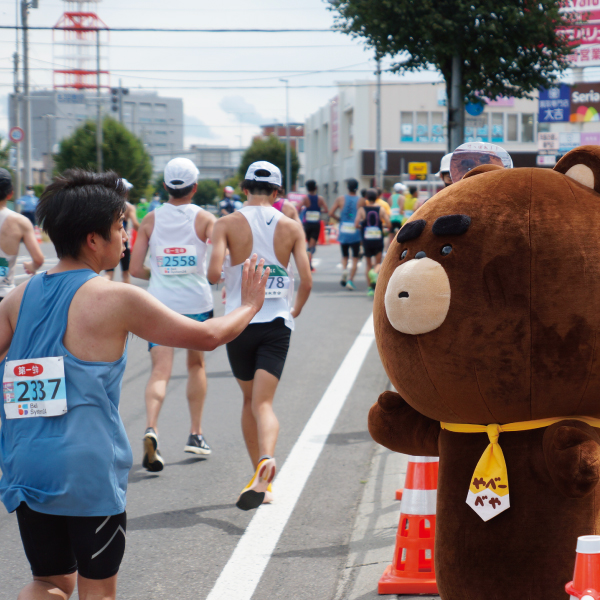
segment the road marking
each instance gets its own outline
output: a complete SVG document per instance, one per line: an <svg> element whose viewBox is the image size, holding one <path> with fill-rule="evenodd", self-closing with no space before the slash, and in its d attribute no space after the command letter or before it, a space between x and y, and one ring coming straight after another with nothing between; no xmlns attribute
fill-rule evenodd
<svg viewBox="0 0 600 600"><path fill-rule="evenodd" d="M315 465L339 414L351 390L374 339L373 319L371 314L343 361L290 453L273 484L275 503L259 508L249 524L206 600L250 600L256 588L307 481Z"/></svg>

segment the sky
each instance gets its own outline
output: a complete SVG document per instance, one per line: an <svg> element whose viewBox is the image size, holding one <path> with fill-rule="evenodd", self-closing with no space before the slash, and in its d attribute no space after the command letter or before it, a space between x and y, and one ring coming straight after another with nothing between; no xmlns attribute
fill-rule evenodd
<svg viewBox="0 0 600 600"><path fill-rule="evenodd" d="M269 122L286 122L285 78L289 81L289 116L291 122L302 122L336 95L335 82L374 79L373 51L365 47L361 42L339 32L295 33L192 33L116 32L112 31L108 43L108 68L111 73L111 85L117 86L121 79L123 87L156 90L161 96L183 97L185 118L185 144L225 145L233 147L247 146L259 131L259 125ZM110 27L224 28L332 28L334 17L325 0L222 0L218 2L204 0L103 0L86 3ZM60 64L60 58L53 53L52 32L31 30L30 35L30 82L32 89L51 89L53 67ZM12 55L15 51L15 31L0 29L0 135L7 136L7 96L13 87ZM54 26L68 3L60 0L39 0L39 9L30 9L29 26ZM15 24L17 0L0 0L0 23ZM434 71L403 76L406 81L433 81L441 79ZM398 81L399 75L383 74L383 80Z"/></svg>

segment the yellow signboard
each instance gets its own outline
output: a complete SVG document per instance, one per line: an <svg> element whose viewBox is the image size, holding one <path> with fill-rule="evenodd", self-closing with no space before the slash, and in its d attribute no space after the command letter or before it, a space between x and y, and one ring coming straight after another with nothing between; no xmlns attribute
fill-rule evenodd
<svg viewBox="0 0 600 600"><path fill-rule="evenodd" d="M425 180L427 178L428 170L428 162L408 162L408 172L411 179Z"/></svg>

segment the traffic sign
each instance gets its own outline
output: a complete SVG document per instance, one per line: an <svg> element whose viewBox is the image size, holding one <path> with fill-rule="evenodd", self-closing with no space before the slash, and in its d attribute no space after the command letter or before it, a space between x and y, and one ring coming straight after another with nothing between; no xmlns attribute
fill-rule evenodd
<svg viewBox="0 0 600 600"><path fill-rule="evenodd" d="M9 139L14 143L19 143L23 141L25 136L24 130L22 128L18 127L15 126L10 129L9 134Z"/></svg>

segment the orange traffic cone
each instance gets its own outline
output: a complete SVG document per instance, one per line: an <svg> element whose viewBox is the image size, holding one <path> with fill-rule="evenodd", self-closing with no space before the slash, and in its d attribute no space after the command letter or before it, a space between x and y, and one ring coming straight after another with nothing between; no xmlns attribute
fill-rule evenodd
<svg viewBox="0 0 600 600"><path fill-rule="evenodd" d="M325 233L325 226L324 221L320 220L320 230L319 237L317 243L319 245L326 245L327 243Z"/></svg>
<svg viewBox="0 0 600 600"><path fill-rule="evenodd" d="M576 560L574 574L574 579L565 586L566 591L570 596L570 600L600 600L600 536L594 535L589 536L582 536L578 538L576 550Z"/></svg>
<svg viewBox="0 0 600 600"><path fill-rule="evenodd" d="M42 235L39 226L35 225L34 227L34 231L36 239L38 243L42 243Z"/></svg>
<svg viewBox="0 0 600 600"><path fill-rule="evenodd" d="M434 558L434 547L436 514L437 483L439 459L431 457L410 457L402 497L401 514L396 539L396 545L392 564L387 567L379 581L378 594L411 594L438 593L435 577Z"/></svg>

